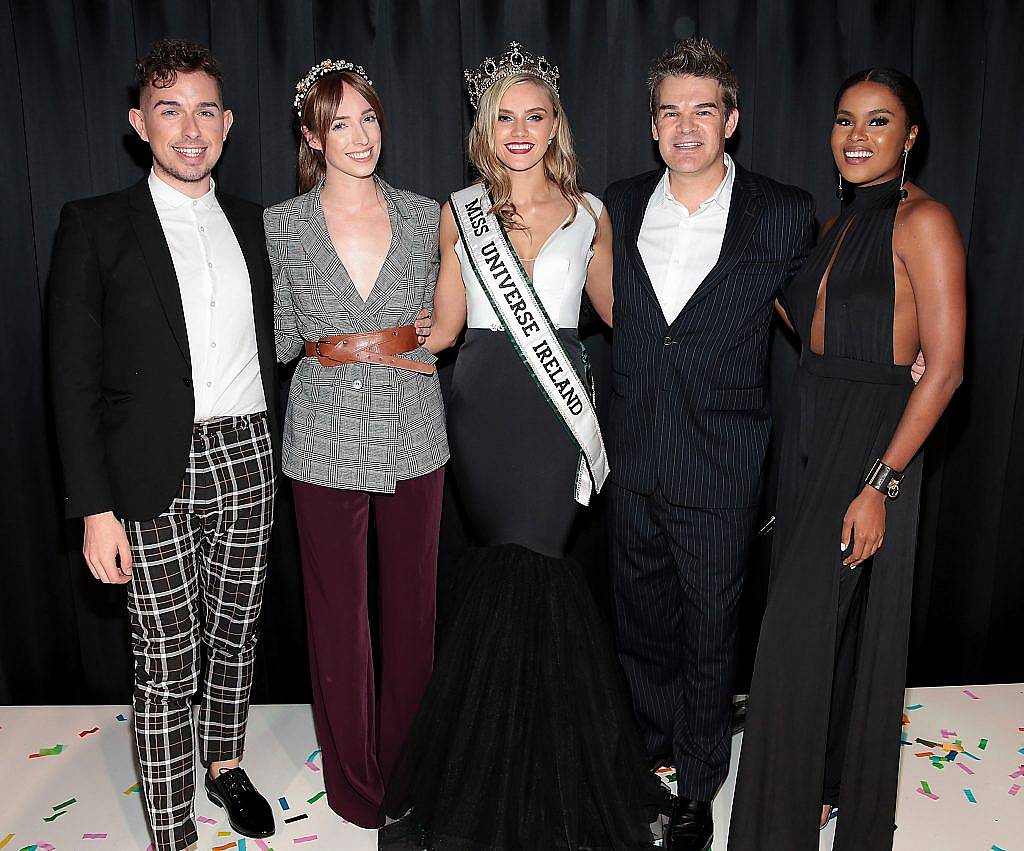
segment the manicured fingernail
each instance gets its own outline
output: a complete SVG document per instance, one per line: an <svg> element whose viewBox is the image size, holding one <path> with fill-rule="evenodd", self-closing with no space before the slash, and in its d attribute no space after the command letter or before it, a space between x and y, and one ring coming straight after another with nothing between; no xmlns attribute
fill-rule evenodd
<svg viewBox="0 0 1024 851"><path fill-rule="evenodd" d="M841 546L840 544L841 551L845 551L847 544L841 541Z"/></svg>

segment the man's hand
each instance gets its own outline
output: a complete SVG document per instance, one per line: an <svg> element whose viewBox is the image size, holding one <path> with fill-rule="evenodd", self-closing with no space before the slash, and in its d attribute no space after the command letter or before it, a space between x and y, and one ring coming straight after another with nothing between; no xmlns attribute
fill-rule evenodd
<svg viewBox="0 0 1024 851"><path fill-rule="evenodd" d="M121 523L111 511L103 513L86 516L83 549L83 553L88 566L94 577L105 584L124 584L131 580L132 561L128 541Z"/></svg>
<svg viewBox="0 0 1024 851"><path fill-rule="evenodd" d="M910 368L912 378L915 384L916 385L924 375L926 370L926 366L923 351L919 351L917 358Z"/></svg>
<svg viewBox="0 0 1024 851"><path fill-rule="evenodd" d="M421 346L424 345L431 332L432 324L431 312L425 307L421 309L415 322L415 326L418 337L418 341Z"/></svg>

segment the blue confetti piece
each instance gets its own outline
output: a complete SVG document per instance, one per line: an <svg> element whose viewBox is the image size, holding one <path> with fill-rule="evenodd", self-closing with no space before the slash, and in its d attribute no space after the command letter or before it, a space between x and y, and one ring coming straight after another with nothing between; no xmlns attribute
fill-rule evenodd
<svg viewBox="0 0 1024 851"><path fill-rule="evenodd" d="M127 722L127 718L122 714L118 714L115 719L120 722Z"/></svg>
<svg viewBox="0 0 1024 851"><path fill-rule="evenodd" d="M907 710L910 711L918 710L924 707L923 706L922 704L917 704L915 705L906 707Z"/></svg>
<svg viewBox="0 0 1024 851"><path fill-rule="evenodd" d="M286 811L290 809L289 805L285 797L281 797L278 799L280 805L282 809Z"/></svg>

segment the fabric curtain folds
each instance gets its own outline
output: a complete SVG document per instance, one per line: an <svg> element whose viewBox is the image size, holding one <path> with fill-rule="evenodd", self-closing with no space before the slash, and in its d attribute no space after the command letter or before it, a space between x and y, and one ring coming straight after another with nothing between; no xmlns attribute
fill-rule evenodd
<svg viewBox="0 0 1024 851"><path fill-rule="evenodd" d="M1024 5L1008 0L961 3L822 4L804 0L757 4L740 0L607 0L567 3L551 0L481 3L470 0L315 0L300 5L279 0L152 2L148 0L10 0L0 19L0 91L6 156L0 159L0 180L7 194L0 215L3 253L0 378L5 400L1 446L0 534L4 547L4 605L0 612L0 703L107 703L127 701L131 670L123 589L98 585L81 562L81 525L61 520L59 476L44 369L43 303L53 237L63 201L120 189L142 176L149 156L127 125L133 62L158 36L173 35L208 43L224 65L226 102L236 117L216 178L226 191L268 205L294 195L293 84L316 59L344 57L365 66L380 90L387 120L381 171L390 182L439 199L469 182L465 141L470 118L461 72L515 39L548 56L562 69L560 86L583 167L583 186L599 195L610 182L654 166L644 80L650 63L674 38L700 32L723 48L740 78L740 125L730 152L748 168L812 191L821 222L836 213L835 173L828 147L833 92L845 75L868 65L893 65L913 74L924 93L928 130L910 158L910 173L926 190L953 208L968 248L970 310L966 382L928 448L911 637L910 681L929 685L1024 680L1024 660L1014 648L1024 584L1015 520L1024 512L1024 306L1018 224L1024 217L1024 173L1013 167L1016 140L1011 105L1024 97L1024 68L1016 34L1024 30ZM253 696L256 701L307 701L309 693L297 545L289 490L283 487L272 554ZM603 590L599 500L578 534L575 554ZM441 550L440 609L464 534L448 500ZM600 396L607 393L607 336L593 334L587 339ZM780 342L773 372L785 378L793 356ZM755 594L768 568L762 557L750 569Z"/></svg>

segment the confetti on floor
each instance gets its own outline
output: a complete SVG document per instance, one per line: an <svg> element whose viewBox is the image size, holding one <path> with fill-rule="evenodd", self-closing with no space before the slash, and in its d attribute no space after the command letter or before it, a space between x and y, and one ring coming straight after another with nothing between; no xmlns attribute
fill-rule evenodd
<svg viewBox="0 0 1024 851"><path fill-rule="evenodd" d="M99 728L98 726L91 729L82 731L78 734L81 739L87 736L99 732Z"/></svg>

